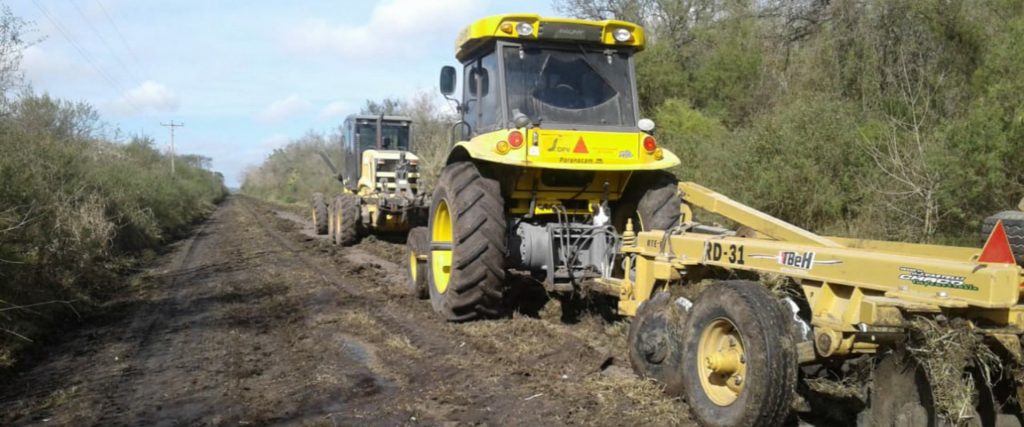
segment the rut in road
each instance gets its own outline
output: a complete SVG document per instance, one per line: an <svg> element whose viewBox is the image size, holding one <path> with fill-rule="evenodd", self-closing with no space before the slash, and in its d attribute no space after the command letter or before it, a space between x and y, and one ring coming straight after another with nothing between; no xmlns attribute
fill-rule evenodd
<svg viewBox="0 0 1024 427"><path fill-rule="evenodd" d="M301 232L302 225L279 207L241 196L231 198L193 235L136 280L142 284L121 300L110 304L106 313L64 337L61 344L47 348L42 359L0 392L0 424L31 425L308 424L315 425L481 423L524 425L591 424L620 424L625 414L631 414L630 423L659 425L687 423L682 404L661 394L657 387L628 373L622 323L607 324L595 315L586 315L574 326L561 323L556 301L544 307L542 319L518 316L511 319L463 324L445 324L429 309L429 304L402 293L401 246L371 239L344 250Z"/></svg>

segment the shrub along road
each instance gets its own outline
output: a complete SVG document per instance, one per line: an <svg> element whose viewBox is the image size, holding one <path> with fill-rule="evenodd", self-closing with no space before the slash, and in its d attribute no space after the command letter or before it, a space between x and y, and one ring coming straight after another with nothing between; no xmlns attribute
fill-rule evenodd
<svg viewBox="0 0 1024 427"><path fill-rule="evenodd" d="M605 321L591 311L565 316L557 300L538 299L532 316L517 314L508 320L445 324L430 310L428 303L402 293L402 245L369 239L352 248L339 248L311 235L309 225L295 215L255 199L238 196L226 201L212 217L153 267L135 278L139 289L42 352L33 365L0 390L0 424L147 425L188 424L310 424L314 425L479 423L535 425L564 424L687 424L684 405L661 394L657 386L631 375L625 357L625 323Z"/></svg>

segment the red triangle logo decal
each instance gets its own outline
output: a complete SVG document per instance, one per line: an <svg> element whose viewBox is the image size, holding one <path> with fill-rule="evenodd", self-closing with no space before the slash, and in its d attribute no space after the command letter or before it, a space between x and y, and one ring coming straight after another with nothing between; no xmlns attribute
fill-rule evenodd
<svg viewBox="0 0 1024 427"><path fill-rule="evenodd" d="M589 152L583 138L581 136L576 144L576 145L573 151L575 153L587 154Z"/></svg>
<svg viewBox="0 0 1024 427"><path fill-rule="evenodd" d="M1000 263L1015 264L1015 259L1004 228L1002 220L999 220L988 238L977 261L985 263Z"/></svg>

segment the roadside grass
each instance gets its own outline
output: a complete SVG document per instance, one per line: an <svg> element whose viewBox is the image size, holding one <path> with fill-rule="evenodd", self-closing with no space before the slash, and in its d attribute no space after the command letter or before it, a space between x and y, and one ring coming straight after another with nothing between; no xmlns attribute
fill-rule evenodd
<svg viewBox="0 0 1024 427"><path fill-rule="evenodd" d="M95 110L87 104L64 101L44 95L27 94L9 101L7 114L0 117L0 193L0 371L18 364L22 351L47 338L57 327L80 321L89 311L122 293L128 286L125 276L137 270L138 261L149 256L167 242L185 236L193 225L210 213L227 194L221 175L210 170L210 159L192 155L177 155L175 175L170 173L170 156L159 151L151 138L140 136L124 139L110 136Z"/></svg>

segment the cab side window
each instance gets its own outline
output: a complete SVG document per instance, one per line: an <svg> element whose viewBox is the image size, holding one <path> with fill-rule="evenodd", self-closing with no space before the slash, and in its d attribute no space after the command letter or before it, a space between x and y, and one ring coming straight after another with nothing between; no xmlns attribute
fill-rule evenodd
<svg viewBox="0 0 1024 427"><path fill-rule="evenodd" d="M498 120L501 116L500 112L501 104L499 100L497 60L495 54L491 52L466 65L464 72L465 121L469 124L471 133L470 137L498 129Z"/></svg>

